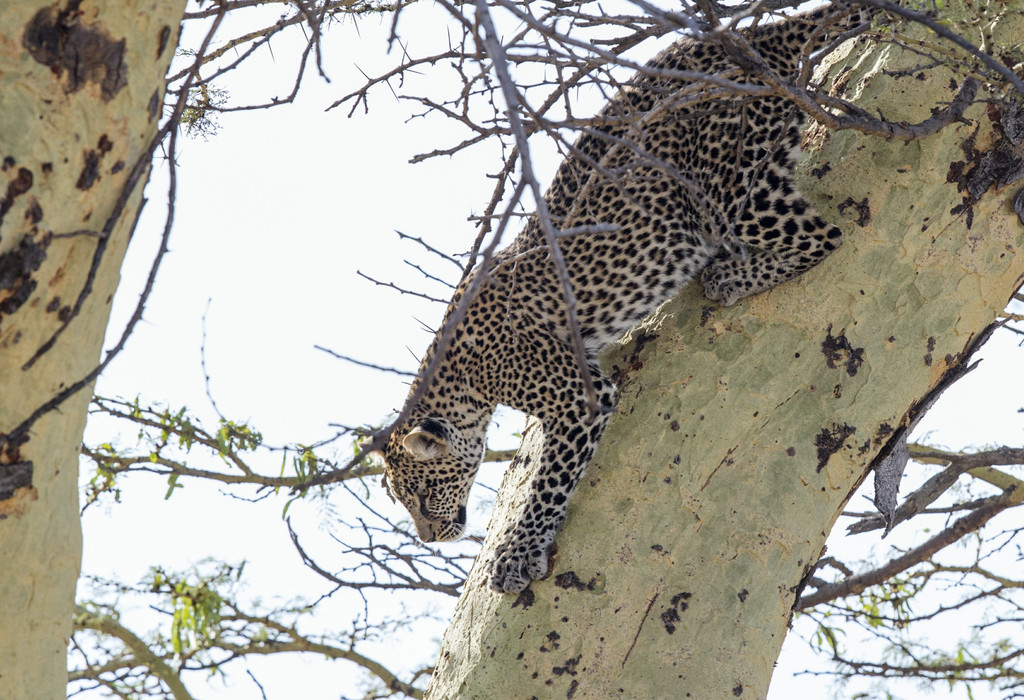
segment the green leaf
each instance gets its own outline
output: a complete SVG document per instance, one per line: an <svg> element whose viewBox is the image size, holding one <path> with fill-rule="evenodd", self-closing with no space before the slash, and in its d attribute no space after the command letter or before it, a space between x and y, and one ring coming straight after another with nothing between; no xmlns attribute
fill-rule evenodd
<svg viewBox="0 0 1024 700"><path fill-rule="evenodd" d="M168 478L169 487L165 495L165 500L169 499L175 490L182 487L182 485L177 483L178 478L179 474L171 474Z"/></svg>

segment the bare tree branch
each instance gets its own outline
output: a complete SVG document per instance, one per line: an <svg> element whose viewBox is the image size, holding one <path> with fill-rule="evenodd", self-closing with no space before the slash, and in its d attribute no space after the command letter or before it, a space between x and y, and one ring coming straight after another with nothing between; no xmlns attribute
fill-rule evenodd
<svg viewBox="0 0 1024 700"><path fill-rule="evenodd" d="M89 629L121 640L132 654L131 665L143 665L167 687L175 700L193 700L193 696L188 691L176 672L158 655L151 650L149 644L124 627L112 616L91 612L81 605L75 605L74 625L78 629ZM109 668L97 669L100 673L109 672Z"/></svg>
<svg viewBox="0 0 1024 700"><path fill-rule="evenodd" d="M836 583L818 585L813 593L802 595L794 607L795 610L805 610L837 598L859 594L870 586L880 584L916 565L924 562L949 545L978 530L995 516L1009 508L1024 504L1024 490L1015 489L1003 493L985 506L974 510L912 550L868 572L848 577Z"/></svg>

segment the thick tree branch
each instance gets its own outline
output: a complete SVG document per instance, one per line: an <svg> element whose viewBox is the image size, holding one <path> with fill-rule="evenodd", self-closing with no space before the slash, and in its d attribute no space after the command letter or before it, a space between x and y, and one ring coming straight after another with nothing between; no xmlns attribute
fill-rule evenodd
<svg viewBox="0 0 1024 700"><path fill-rule="evenodd" d="M194 700L175 670L170 667L162 658L151 650L149 644L124 627L113 617L92 612L78 604L75 608L74 626L80 629L89 629L102 634L116 638L123 642L133 656L132 661L145 666L167 687L175 700Z"/></svg>

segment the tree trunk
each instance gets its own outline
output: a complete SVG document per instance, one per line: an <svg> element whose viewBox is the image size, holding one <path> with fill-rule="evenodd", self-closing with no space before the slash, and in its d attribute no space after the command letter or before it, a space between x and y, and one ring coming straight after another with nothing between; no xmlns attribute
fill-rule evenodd
<svg viewBox="0 0 1024 700"><path fill-rule="evenodd" d="M184 2L68 1L64 4L2 0L0 4L0 367L0 600L3 604L0 640L0 698L56 698L66 696L66 644L69 637L81 546L77 493L78 455L92 383L32 422L33 414L97 367L123 253L140 211L150 146L162 115L164 77L175 49Z"/></svg>
<svg viewBox="0 0 1024 700"><path fill-rule="evenodd" d="M633 341L606 357L606 368L621 376L620 407L573 499L550 576L516 598L489 591L482 566L474 568L445 637L428 698L764 698L803 578L820 556L826 535L874 459L916 406L958 363L979 333L1002 311L1024 275L1024 227L1011 205L1018 188L989 189L974 203L962 187L981 184L975 167L1003 136L984 104L971 107L964 122L919 142L901 143L814 128L807 132L801 186L820 211L847 232L843 248L800 279L726 309L702 299L695 284L634 333ZM953 97L952 75L942 68L894 77L883 72L913 66L921 59L897 47L845 46L844 95L871 113L913 122L929 117L928 107ZM1000 22L971 24L975 38L983 24L991 54L1024 36L1023 1L1013 0ZM513 467L506 476L488 533L500 533L530 480L525 469ZM530 427L522 451L536 453L543 438L538 425ZM486 562L495 543L489 535L479 559ZM907 32L926 40L929 32L910 27Z"/></svg>

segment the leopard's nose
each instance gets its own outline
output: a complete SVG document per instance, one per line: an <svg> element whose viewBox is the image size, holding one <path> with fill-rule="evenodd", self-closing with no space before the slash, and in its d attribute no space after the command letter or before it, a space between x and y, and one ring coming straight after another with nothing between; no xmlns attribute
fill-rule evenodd
<svg viewBox="0 0 1024 700"><path fill-rule="evenodd" d="M466 524L467 516L466 506L460 506L455 521L457 523L464 526Z"/></svg>
<svg viewBox="0 0 1024 700"><path fill-rule="evenodd" d="M437 541L436 535L432 524L428 522L415 522L418 538L425 543L429 543Z"/></svg>

